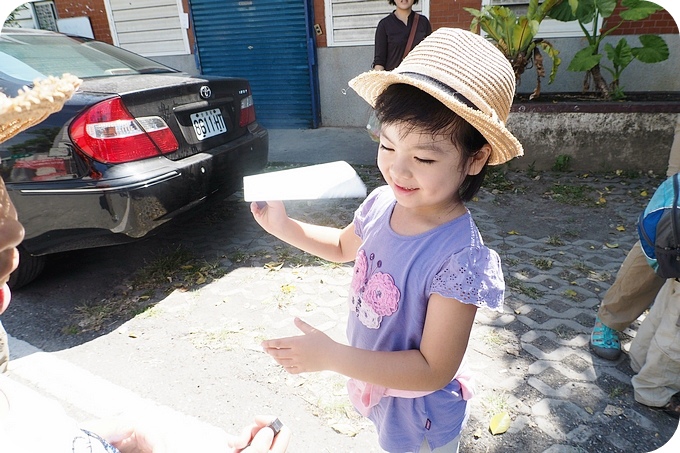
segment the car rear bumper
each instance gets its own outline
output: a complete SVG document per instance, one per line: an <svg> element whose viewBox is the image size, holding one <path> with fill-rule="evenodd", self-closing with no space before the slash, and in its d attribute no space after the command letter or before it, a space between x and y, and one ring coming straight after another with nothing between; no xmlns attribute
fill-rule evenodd
<svg viewBox="0 0 680 453"><path fill-rule="evenodd" d="M241 188L243 176L261 171L268 162L268 133L264 128L256 127L245 136L226 145L176 161L161 157L114 166L102 179L85 183L81 181L65 181L58 186L42 187L41 183L17 184L10 188L10 195L21 216L20 220L27 229L23 245L29 253L36 255L121 243L142 237L175 216L190 209L215 192L230 194Z"/></svg>

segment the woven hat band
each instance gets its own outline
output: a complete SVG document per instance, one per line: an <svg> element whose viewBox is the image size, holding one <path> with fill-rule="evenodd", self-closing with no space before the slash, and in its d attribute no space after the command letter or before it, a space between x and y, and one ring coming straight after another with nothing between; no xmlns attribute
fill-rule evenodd
<svg viewBox="0 0 680 453"><path fill-rule="evenodd" d="M515 90L515 78L513 69L506 57L492 44L483 37L464 30L441 28L432 34L411 52L394 72L414 72L428 75L448 85L474 103L479 109L493 117L498 117L504 124L508 117Z"/></svg>
<svg viewBox="0 0 680 453"><path fill-rule="evenodd" d="M480 110L477 106L460 93L449 86L438 80L432 77L423 74L408 72L401 72L401 74L428 83L449 94L450 96L474 110Z"/></svg>

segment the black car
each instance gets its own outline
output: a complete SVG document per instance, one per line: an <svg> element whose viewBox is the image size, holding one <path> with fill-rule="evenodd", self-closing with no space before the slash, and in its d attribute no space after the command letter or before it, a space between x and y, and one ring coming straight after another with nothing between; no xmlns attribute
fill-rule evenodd
<svg viewBox="0 0 680 453"><path fill-rule="evenodd" d="M268 132L256 120L252 94L248 81L240 78L192 76L106 43L42 30L3 28L0 34L0 89L11 98L22 87L37 79L71 73L84 81L60 112L53 114L41 123L0 144L0 171L26 232L25 239L20 246L21 263L9 283L15 289L35 279L43 269L46 254L122 243L144 236L178 214L188 210L218 191L226 196L241 188L243 176L261 171L268 162Z"/></svg>

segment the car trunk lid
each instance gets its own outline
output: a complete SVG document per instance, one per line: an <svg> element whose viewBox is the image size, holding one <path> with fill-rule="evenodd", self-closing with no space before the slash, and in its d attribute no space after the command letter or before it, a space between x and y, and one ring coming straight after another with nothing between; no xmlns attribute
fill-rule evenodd
<svg viewBox="0 0 680 453"><path fill-rule="evenodd" d="M254 107L249 84L246 79L230 78L193 77L180 73L169 74L157 74L112 77L104 79L86 79L81 87L81 91L101 94L106 93L118 93L124 105L135 118L148 118L159 117L165 122L176 137L179 148L165 157L175 160L203 152L237 139L248 132L247 125L255 121Z"/></svg>

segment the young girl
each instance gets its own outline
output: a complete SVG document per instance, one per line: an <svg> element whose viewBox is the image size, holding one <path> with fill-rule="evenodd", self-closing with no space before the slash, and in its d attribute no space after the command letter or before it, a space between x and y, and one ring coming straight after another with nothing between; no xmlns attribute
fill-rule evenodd
<svg viewBox="0 0 680 453"><path fill-rule="evenodd" d="M339 344L301 320L294 321L304 335L265 341L262 348L290 373L331 370L349 377L348 391L354 406L375 423L382 449L392 452L455 452L468 414L467 401L471 395L469 376L463 360L477 307L502 311L504 283L499 255L486 247L464 203L472 198L482 183L487 164L499 164L523 153L521 145L504 127L514 95L515 75L506 58L482 37L460 29L439 29L418 45L394 71L369 71L350 81L350 86L374 107L382 124L377 164L387 184L373 191L355 213L354 221L342 229L307 224L288 218L282 202L269 202L263 207L250 205L255 218L263 228L284 241L327 260L339 262L356 261L349 299L350 314L347 330L350 346Z"/></svg>

